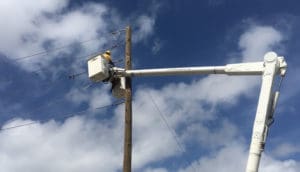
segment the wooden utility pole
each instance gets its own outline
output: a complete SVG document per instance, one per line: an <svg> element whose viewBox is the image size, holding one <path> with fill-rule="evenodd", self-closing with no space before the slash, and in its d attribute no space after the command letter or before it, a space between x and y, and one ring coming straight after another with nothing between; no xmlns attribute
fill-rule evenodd
<svg viewBox="0 0 300 172"><path fill-rule="evenodd" d="M123 172L131 172L131 168L132 150L132 84L131 77L126 77L126 81L125 100L125 124L124 143L124 151L123 168ZM129 26L127 27L126 28L126 32L125 59L125 69L130 71L132 67L131 62L131 27Z"/></svg>

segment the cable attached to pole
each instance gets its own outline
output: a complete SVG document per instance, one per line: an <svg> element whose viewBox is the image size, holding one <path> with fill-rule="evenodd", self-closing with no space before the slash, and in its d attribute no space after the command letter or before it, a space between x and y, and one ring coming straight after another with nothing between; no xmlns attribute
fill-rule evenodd
<svg viewBox="0 0 300 172"><path fill-rule="evenodd" d="M92 110L97 110L110 107L117 106L124 103L123 99L122 101L117 101L111 104L103 106L95 107L97 108L88 109L81 111L73 113L69 113L62 116L62 117L55 119L58 120L62 120L79 115ZM36 121L22 124L8 127L2 128L1 127L0 132L14 129L18 128L32 125L44 122L46 122L46 120L42 121Z"/></svg>

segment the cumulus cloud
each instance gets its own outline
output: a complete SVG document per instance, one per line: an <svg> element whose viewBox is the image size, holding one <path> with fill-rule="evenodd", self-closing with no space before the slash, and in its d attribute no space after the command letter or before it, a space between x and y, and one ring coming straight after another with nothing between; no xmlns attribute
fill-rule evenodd
<svg viewBox="0 0 300 172"><path fill-rule="evenodd" d="M224 147L215 154L211 154L210 156L201 158L197 161L192 164L193 165L183 169L179 170L179 172L194 172L194 169L197 169L197 171L206 172L215 171L219 172L238 171L244 171L246 167L246 163L248 152L244 144L240 143L233 143L232 145ZM283 171L294 172L299 171L300 163L296 161L292 160L288 160L280 161L273 158L267 155L263 155L262 161L260 166L260 171L269 172L279 172Z"/></svg>
<svg viewBox="0 0 300 172"><path fill-rule="evenodd" d="M224 145L225 147L218 151L206 157L199 158L199 160L195 162L187 168L180 170L182 172L194 171L195 167L199 171L216 171L220 172L224 171L244 171L248 154L245 143L231 141L231 145ZM261 26L254 26L240 37L239 45L242 50L242 59L239 60L243 62L250 61L261 61L265 52L272 50L273 47L278 45L282 41L283 37L281 33L271 27ZM218 92L213 96L218 100L225 100L227 99L221 98L227 95L233 99L242 94L247 94L246 92L252 89L256 86L258 86L258 80L249 80L246 78L237 78L231 86L230 82L227 87L220 83L214 85L222 90L222 88L231 88L229 92L225 91L226 93ZM287 171L294 172L299 170L299 162L292 160L286 160L282 161L274 159L269 155L263 155L262 162L260 169L262 171L268 171L272 172ZM276 149L273 155L280 156L287 155L296 151L295 146L287 145L282 145ZM224 141L225 136L229 136L235 132L226 133L225 129L221 135L214 137L214 133L210 133L210 137L205 137L209 139L199 140L207 142L212 138L220 138ZM198 129L200 130L196 133L201 133L206 136L205 130ZM214 76L210 76L215 83L218 78ZM199 126L194 129L192 125L189 130L196 131ZM227 128L228 131L228 126L221 129ZM218 141L214 141L212 142L218 143ZM209 79L207 77L203 80ZM230 143L230 140L226 142ZM219 95L223 96L219 97Z"/></svg>
<svg viewBox="0 0 300 172"><path fill-rule="evenodd" d="M278 31L272 27L266 26L252 26L248 31L241 36L239 43L240 48L242 49L243 61L261 61L263 58L264 54L268 51L273 50L271 49L275 47L274 46L279 44L283 39L283 35Z"/></svg>
<svg viewBox="0 0 300 172"><path fill-rule="evenodd" d="M98 122L81 117L74 117L67 120L63 123L52 121L45 123L40 123L28 127L7 132L0 133L0 148L2 152L0 156L0 163L3 171L15 172L20 171L31 172L46 171L44 172L63 171L73 171L77 172L90 171L115 171L121 166L122 144L121 137L118 130L120 125L116 124L116 120L112 120L108 122ZM27 123L33 121L18 119L7 123L4 127ZM109 126L115 126L112 130Z"/></svg>
<svg viewBox="0 0 300 172"><path fill-rule="evenodd" d="M136 120L141 120L139 124L136 124L136 128L140 128L141 131L154 130L158 127L159 131L154 132L162 136L161 129L157 126L159 119L151 114L158 114L153 105L149 104L149 96L153 96L160 110L167 118L170 126L175 130L184 143L195 142L205 149L226 146L232 144L232 140L239 140L240 134L236 125L224 119L216 119L216 107L221 104L226 104L231 106L237 104L240 96L248 96L259 86L259 82L258 78L240 77L214 76L211 75L203 79L195 81L191 83L177 83L169 84L158 90L147 88L140 88L136 93L136 106L140 106L141 110L137 110L134 114L139 114ZM241 36L242 48L243 48L241 62L252 61L256 61L258 56L262 61L264 53L271 49L275 45L274 41L279 43L280 32L270 27L261 27L259 26L248 31ZM255 51L256 43L251 38L247 39L244 37L251 37L261 35L261 41L266 43L261 43L261 47ZM219 121L219 125L213 129L204 124L208 121ZM165 152L166 150L161 152L160 157L166 157L180 154L178 153L174 154ZM273 30L274 34L270 34L268 38L264 39L265 30ZM175 143L171 147L170 141L168 148L174 151L176 147ZM143 136L143 132L139 133L138 130L136 136ZM153 155L146 158L151 162L149 157L156 157ZM146 149L147 145L142 148Z"/></svg>
<svg viewBox="0 0 300 172"><path fill-rule="evenodd" d="M108 86L102 86L102 87L94 89L90 89L90 90L83 88L74 88L72 89L67 93L65 98L73 103L78 106L79 105L83 103L87 103L91 109L95 109L95 108L111 104L112 102L112 98L109 91L107 90L109 89Z"/></svg>
<svg viewBox="0 0 300 172"><path fill-rule="evenodd" d="M135 93L134 102L134 127L133 166L136 170L140 170L150 164L172 157L181 155L174 137L160 118L159 113L153 103L149 102L149 94L154 97L155 102L171 127L182 140L184 146L189 142L203 145L210 144L210 148L221 147L219 151L207 157L201 157L192 165L204 171L237 171L244 168L246 154L244 145L238 143L228 144L240 136L236 126L224 118L216 119L217 106L224 103L230 106L236 105L240 96L248 96L250 91L258 86L258 80L241 77L210 76L189 83L171 83L159 89L140 87ZM4 132L0 133L0 161L1 168L5 171L13 172L24 171L36 172L41 171L73 171L77 172L86 171L115 171L120 170L122 162L123 114L123 106L119 106L111 118L104 121L99 121L81 117L74 117L62 122L50 121L10 132ZM107 13L107 7L100 4L87 5L70 11L64 11L69 1L51 0L51 4L34 4L40 6L26 6L27 8L20 8L20 21L25 24L21 30L16 23L11 22L6 25L5 31L0 31L0 36L16 33L15 37L5 37L8 41L8 45L1 47L0 51L10 57L20 56L34 49L46 50L44 43L50 40L54 47L66 43L72 43L84 39L96 36L101 32L108 29L103 15ZM240 62L262 60L263 54L281 41L282 37L280 33L273 28L257 26L251 29L241 36L239 45L242 50ZM88 92L84 90L73 88L66 97L76 105L86 103L93 108L99 105L110 103L111 99L108 93L103 93L103 88ZM155 23L155 15L145 15L140 16L136 21L138 27L135 41L140 41L152 34ZM279 169L286 163L291 172L298 166L298 162L290 161L281 162L271 158L265 160L266 165L262 167L269 171L275 165ZM4 127L31 122L30 120L16 119L6 123ZM213 130L206 126L205 121L218 121L220 126ZM163 168L146 168L146 171L163 172L168 171ZM16 0L4 3L10 9L17 5ZM104 40L93 46L98 49L108 41ZM3 12L3 16L10 16L12 12L8 10ZM237 162L229 156L233 155L240 158ZM181 169L181 171L190 171L191 167ZM201 139L192 136L203 136L208 139ZM17 51L11 51L10 47L17 47ZM51 60L47 61L43 65L47 65ZM227 137L225 141L219 137ZM28 15L21 16L31 11ZM9 28L13 31L8 33ZM227 170L223 170L225 165Z"/></svg>
<svg viewBox="0 0 300 172"><path fill-rule="evenodd" d="M36 67L46 67L58 69L59 67L51 64L55 59L73 56L73 50L80 55L93 50L98 50L109 43L105 34L113 29L120 28L127 19L119 16L115 10L110 11L110 7L104 5L99 3L86 3L82 6L69 9L69 1L54 0L42 2L28 1L25 3L14 1L0 1L0 12L3 26L0 32L3 43L0 47L0 52L5 55L10 59L16 58L62 46L74 44L97 37L102 37L97 41L92 43L79 45L80 47L72 46L47 54L47 57L43 58L38 57L18 62L22 68L30 71L36 69ZM123 111L117 108L114 116L109 119L104 123L98 121L80 117L71 118L63 122L51 121L44 123L39 123L33 126L27 127L26 130L14 130L14 132L0 133L0 135L5 141L0 143L0 150L5 150L0 157L0 162L3 171L31 171L115 171L120 169L122 163ZM73 88L66 94L65 98L76 106L86 103L91 109L111 103L112 99L108 91L108 87L103 86L98 89L91 89L87 90L80 88ZM157 143L157 138L153 131L148 130L150 143L145 141L145 137L138 137L134 140L137 146L133 154L141 160L134 167L139 168L150 161L154 161L160 151L164 150L163 145ZM145 13L138 16L132 16L131 20L136 23L136 30L138 37L137 41L141 41L152 34L155 18L155 13L147 14ZM2 126L3 128L31 122L31 120L15 119ZM137 145L157 145L157 147L146 151ZM171 138L166 132L162 132L162 136L166 138L166 145L169 145ZM171 155L173 151L166 151L167 156ZM149 154L149 157L142 156L143 153Z"/></svg>
<svg viewBox="0 0 300 172"><path fill-rule="evenodd" d="M18 61L18 64L25 69L31 71L43 67L53 68L57 69L57 66L49 66L55 59L68 57L72 56L73 62L84 59L75 59L96 52L108 47L107 45L112 43L108 36L108 32L123 27L125 23L123 22L129 19L119 16L117 12L111 8L100 3L85 3L79 7L68 9L69 5L69 0L48 0L38 3L32 0L23 3L13 0L0 3L1 8L0 17L0 23L2 27L0 33L3 43L0 47L0 52L9 58L14 59L41 52L61 47L66 47L58 51L54 51L21 61ZM152 34L155 21L155 13L147 14L146 13L130 18L135 21L136 37L136 42L140 41ZM98 37L97 41L92 41L85 44L81 44L75 51L74 46L64 46L79 43L77 42L90 40Z"/></svg>
<svg viewBox="0 0 300 172"><path fill-rule="evenodd" d="M144 16L140 16L137 20L136 24L138 29L137 33L133 36L133 41L136 42L141 41L143 38L148 36L152 34L153 32L153 27L155 23L155 22L154 18L153 18L149 16L143 15Z"/></svg>
<svg viewBox="0 0 300 172"><path fill-rule="evenodd" d="M291 172L295 172L299 171L300 167L300 163L299 162L292 159L284 160L277 160L267 155L266 156L262 158L262 164L260 169L261 171L272 172L279 172L284 171Z"/></svg>
<svg viewBox="0 0 300 172"><path fill-rule="evenodd" d="M238 155L247 155L242 149L236 150L231 147L234 147L232 140L238 140L239 136L238 127L225 119L216 119L216 106L224 103L231 106L237 104L240 96L251 96L252 92L259 86L259 81L257 78L241 77L215 76L212 75L205 78L188 84L184 83L175 83L167 85L160 90L156 90L147 88L142 88L136 93L140 104L141 103L145 102L142 107L143 111L141 116L149 121L150 114L155 114L155 111L147 108L146 104L149 100L149 94L153 95L153 96L160 109L166 116L171 126L179 133L184 133L178 136L186 143L191 142L195 142L206 148L203 149L221 147L229 145L227 149L229 155L231 150ZM242 49L240 62L263 60L264 53L270 50L275 45L281 42L281 33L270 27L257 26L250 29L241 36L240 46ZM218 127L211 129L205 124L205 121L220 121ZM222 168L222 164L218 167L211 165L206 167L210 167L208 171L218 171ZM245 166L246 160L245 156L238 161L240 168ZM257 43L251 38L260 38L260 47L255 46ZM237 163L230 166L234 172L237 164ZM222 159L225 157L225 153L219 152L224 155ZM269 35L265 36L265 35L267 30ZM137 128L141 128L143 126L136 126ZM146 113L146 117L142 115ZM240 145L240 147L244 147L244 145Z"/></svg>
<svg viewBox="0 0 300 172"><path fill-rule="evenodd" d="M213 128L209 128L204 125L194 124L188 126L184 136L182 137L186 140L196 140L199 145L205 149L209 148L216 149L221 146L232 144L232 140L239 140L238 132L238 128L227 120L223 120L219 126L220 127Z"/></svg>
<svg viewBox="0 0 300 172"><path fill-rule="evenodd" d="M281 144L275 148L272 152L272 153L275 157L279 157L283 158L290 157L288 156L292 155L296 154L300 152L300 150L299 146L292 144L286 143L282 143L284 144Z"/></svg>
<svg viewBox="0 0 300 172"><path fill-rule="evenodd" d="M105 19L103 15L107 14L107 7L100 4L87 4L82 7L72 10L65 10L69 4L67 0L57 0L51 1L48 0L38 3L34 1L28 1L25 3L21 3L17 1L11 1L1 2L1 14L2 28L0 32L0 35L5 43L1 45L0 51L9 58L14 59L39 52L81 41L95 38L108 30ZM71 54L71 47L68 47L58 52L47 54L47 57L41 57L41 56L19 62L26 70L35 69L40 66L45 67L56 58L61 57L59 54L64 53ZM101 40L95 41L87 46L83 47L83 50L90 51L102 47L107 40Z"/></svg>

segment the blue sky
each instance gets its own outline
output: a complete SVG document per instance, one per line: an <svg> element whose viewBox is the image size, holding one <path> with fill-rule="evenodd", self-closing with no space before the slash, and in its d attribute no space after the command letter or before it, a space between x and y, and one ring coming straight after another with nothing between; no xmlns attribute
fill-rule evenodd
<svg viewBox="0 0 300 172"><path fill-rule="evenodd" d="M44 0L39 2L32 0L21 2L14 0L2 0L0 4L0 74L0 124L2 129L34 122L34 124L13 129L0 131L0 165L4 172L37 172L70 171L74 172L97 171L117 172L122 170L124 105L96 109L119 101L110 94L110 85L101 83L91 83L86 73L70 80L69 75L87 72L86 60L89 54L102 51L117 43L118 47L112 50L113 60L124 59L124 31L112 36L109 32L122 29L129 25L133 28L133 44L132 49L133 67L137 69L163 67L208 66L245 62L262 61L265 53L273 50L280 56L284 56L288 64L288 71L283 83L274 122L270 131L260 167L260 171L269 172L285 171L296 172L300 170L300 148L298 117L300 90L298 86L300 81L299 54L300 3L295 0L279 1L270 0L240 1L213 0L195 1L166 0L162 2L158 1L121 1ZM252 77L222 76L210 75L208 76L150 77L133 79L134 96L133 107L133 171L149 172L244 171L248 154L251 134L259 92L261 78L257 76ZM24 57L44 51L48 52L28 58ZM122 61L116 65L122 67ZM167 119L168 128L163 118Z"/></svg>

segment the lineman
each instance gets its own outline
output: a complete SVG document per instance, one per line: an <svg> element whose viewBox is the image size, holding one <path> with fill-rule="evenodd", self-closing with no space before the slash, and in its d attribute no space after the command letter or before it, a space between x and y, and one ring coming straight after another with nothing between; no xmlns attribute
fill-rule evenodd
<svg viewBox="0 0 300 172"><path fill-rule="evenodd" d="M102 57L108 61L111 66L109 67L114 67L114 63L112 62L111 53L108 49L106 52L101 55Z"/></svg>
<svg viewBox="0 0 300 172"><path fill-rule="evenodd" d="M120 78L114 78L112 73L110 73L110 76L106 79L102 81L105 82L109 82L107 81L111 82L112 86L111 89L111 93L112 91L116 85L120 82ZM108 60L109 66L109 68L111 68L115 66L113 62L112 63L111 53L108 49L105 53L101 54L101 57L105 59L107 62Z"/></svg>
<svg viewBox="0 0 300 172"><path fill-rule="evenodd" d="M112 63L111 53L108 49L105 53L101 54L101 57L107 61L109 65L107 66L110 68L114 67L115 66L113 62ZM110 82L114 80L114 77L113 79L112 74L110 70L109 71L109 77L104 80L103 81L103 82L107 82L110 81Z"/></svg>

